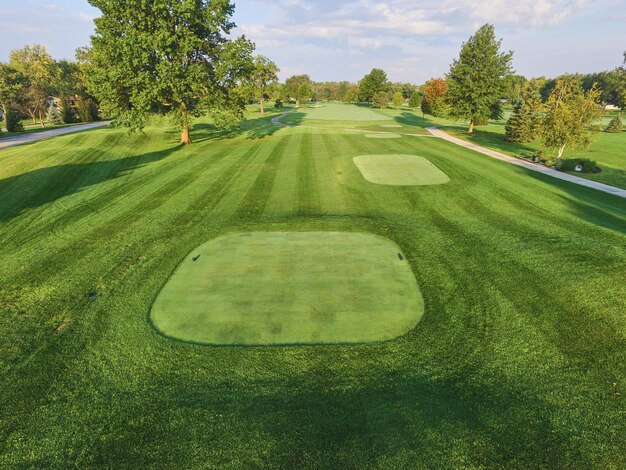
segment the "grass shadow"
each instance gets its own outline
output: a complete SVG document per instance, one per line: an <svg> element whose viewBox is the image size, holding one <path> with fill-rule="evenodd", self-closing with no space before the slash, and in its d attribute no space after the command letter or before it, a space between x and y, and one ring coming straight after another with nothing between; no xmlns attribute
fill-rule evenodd
<svg viewBox="0 0 626 470"><path fill-rule="evenodd" d="M177 145L166 149L116 160L90 162L86 163L57 165L39 169L0 180L0 222L5 222L19 215L24 211L45 205L66 196L79 192L85 188L122 176L126 173L146 165L166 158L181 147Z"/></svg>

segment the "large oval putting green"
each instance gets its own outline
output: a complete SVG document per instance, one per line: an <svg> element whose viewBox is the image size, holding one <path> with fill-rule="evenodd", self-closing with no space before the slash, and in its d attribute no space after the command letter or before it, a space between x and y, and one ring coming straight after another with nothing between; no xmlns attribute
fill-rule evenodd
<svg viewBox="0 0 626 470"><path fill-rule="evenodd" d="M396 244L385 238L368 234L341 232L256 232L227 235L211 240L190 253L173 274L157 297L151 312L151 320L156 329L168 337L191 342L215 345L252 345L354 343L390 340L413 329L423 314L423 299L409 264Z"/></svg>

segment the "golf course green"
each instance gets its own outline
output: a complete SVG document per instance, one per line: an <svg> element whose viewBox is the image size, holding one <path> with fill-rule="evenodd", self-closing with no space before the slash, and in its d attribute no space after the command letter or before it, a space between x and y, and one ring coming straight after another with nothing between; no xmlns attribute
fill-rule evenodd
<svg viewBox="0 0 626 470"><path fill-rule="evenodd" d="M283 119L286 128L272 125L273 110L263 117L251 107L240 131L220 132L207 119L194 122L192 146L180 146L178 128L157 120L141 135L110 127L0 150L0 468L441 468L581 468L626 468L626 276L626 200L520 168L425 135L424 120L407 110L384 110L326 103L321 108L295 110ZM400 155L405 176L448 177L446 184L411 185L375 184L362 175L354 157L375 156L376 173L391 171L379 159ZM364 139L384 123L402 125L395 139ZM334 113L336 120L311 119L312 113ZM231 323L227 328L213 328L221 320Z"/></svg>
<svg viewBox="0 0 626 470"><path fill-rule="evenodd" d="M390 154L388 155L364 155L355 157L354 161L364 178L372 183L388 185L398 185L402 186L411 185L429 185L444 184L450 181L449 177L424 157L412 155L400 155Z"/></svg>
<svg viewBox="0 0 626 470"><path fill-rule="evenodd" d="M346 232L260 232L224 236L208 242L195 250L183 261L161 292L152 308L151 319L155 327L165 335L181 340L206 344L227 345L313 344L371 342L392 339L406 333L415 327L423 312L423 301L408 263L402 259L400 248L388 240L370 235Z"/></svg>

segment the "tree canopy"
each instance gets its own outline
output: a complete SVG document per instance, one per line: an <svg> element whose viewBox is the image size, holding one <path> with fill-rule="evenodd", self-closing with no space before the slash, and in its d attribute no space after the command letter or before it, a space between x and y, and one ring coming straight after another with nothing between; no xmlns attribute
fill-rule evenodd
<svg viewBox="0 0 626 470"><path fill-rule="evenodd" d="M368 102L372 102L375 95L381 92L389 92L390 84L387 78L387 74L381 69L374 68L369 74L365 75L363 79L359 83L359 88L358 97L360 101Z"/></svg>
<svg viewBox="0 0 626 470"><path fill-rule="evenodd" d="M449 115L453 118L470 120L468 133L472 133L476 123L492 116L495 104L502 96L506 90L507 78L511 73L512 52L500 52L501 40L496 40L493 25L485 24L462 46L459 57L455 59L446 78L449 87L447 98L450 105Z"/></svg>
<svg viewBox="0 0 626 470"><path fill-rule="evenodd" d="M545 105L546 111L540 127L540 133L545 146L557 150L556 159L561 158L566 147L581 148L588 148L594 134L600 130L594 123L603 116L603 110L600 104L600 92L594 87L586 92L582 89L580 76L570 75L557 79L556 84Z"/></svg>
<svg viewBox="0 0 626 470"><path fill-rule="evenodd" d="M253 88L253 96L259 99L260 103L260 111L261 115L264 115L264 100L273 90L273 88L277 81L279 69L275 63L266 57L258 54L253 61L253 71L251 80Z"/></svg>
<svg viewBox="0 0 626 470"><path fill-rule="evenodd" d="M39 45L27 46L23 48L11 51L9 63L11 67L20 72L25 79L20 102L22 110L30 115L34 122L38 119L42 127L43 127L48 108L48 97L52 94L54 84L58 82L57 70L55 61L47 52L44 46Z"/></svg>
<svg viewBox="0 0 626 470"><path fill-rule="evenodd" d="M313 92L312 81L308 75L294 75L286 80L285 87L285 92L290 98L294 98L296 101L296 105L299 106L301 101L312 98Z"/></svg>
<svg viewBox="0 0 626 470"><path fill-rule="evenodd" d="M421 109L424 114L428 114L436 117L443 116L446 111L446 95L448 91L448 85L443 78L433 78L426 83L424 89L424 96L421 102Z"/></svg>
<svg viewBox="0 0 626 470"><path fill-rule="evenodd" d="M218 124L223 127L233 127L241 117L245 98L240 88L243 82L251 73L253 44L243 37L230 40L229 35L235 25L231 20L235 7L227 0L215 0L208 2L197 0L155 0L148 2L133 0L122 2L115 0L89 0L90 4L102 11L101 17L95 19L96 30L92 38L91 66L90 71L91 92L96 95L106 113L134 131L144 127L151 112L156 110L173 116L180 126L182 144L192 143L189 133L191 116L209 111Z"/></svg>

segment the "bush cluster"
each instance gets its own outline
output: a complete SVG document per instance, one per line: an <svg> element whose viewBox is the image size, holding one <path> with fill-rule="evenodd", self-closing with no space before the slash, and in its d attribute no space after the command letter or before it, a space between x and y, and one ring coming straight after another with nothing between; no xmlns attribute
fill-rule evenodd
<svg viewBox="0 0 626 470"><path fill-rule="evenodd" d="M558 159L555 165L557 169L565 171L574 171L578 165L582 165L583 172L591 172L597 167L596 161L589 159Z"/></svg>

